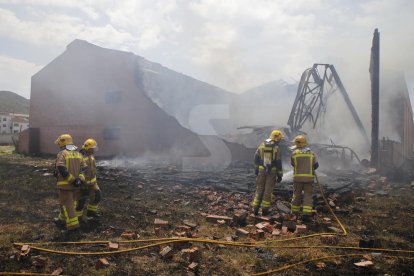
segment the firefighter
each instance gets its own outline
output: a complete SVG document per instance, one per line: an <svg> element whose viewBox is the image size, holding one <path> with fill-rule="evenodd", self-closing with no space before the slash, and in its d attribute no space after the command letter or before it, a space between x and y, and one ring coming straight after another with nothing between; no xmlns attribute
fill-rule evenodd
<svg viewBox="0 0 414 276"><path fill-rule="evenodd" d="M57 138L55 142L59 147L60 151L57 155L55 166L55 174L57 178L57 186L59 193L60 209L60 213L57 219L54 219L58 222L65 223L68 233L79 228L79 221L75 211L75 207L76 201L79 197L79 188L85 179L83 173L85 166L82 156L77 150L77 148L73 143L72 135L66 134L62 134Z"/></svg>
<svg viewBox="0 0 414 276"><path fill-rule="evenodd" d="M93 139L89 137L84 143L80 152L83 156L83 159L87 167L85 175L86 187L78 204L76 210L78 216L82 216L83 212L84 206L89 197L89 201L87 207L86 206L87 211L86 216L89 218L98 218L98 205L101 199L101 192L96 179L96 161L94 157L94 152L98 150L98 146L97 142Z"/></svg>
<svg viewBox="0 0 414 276"><path fill-rule="evenodd" d="M294 170L293 175L293 196L291 204L291 210L292 214L299 215L302 204L303 207L303 221L310 221L312 213L313 185L315 178L315 171L319 166L315 155L307 145L307 138L303 135L299 135L294 138L295 145L291 157L291 164Z"/></svg>
<svg viewBox="0 0 414 276"><path fill-rule="evenodd" d="M256 217L261 206L262 210L262 215L266 216L270 213L269 210L271 202L273 189L276 182L279 183L282 181L283 173L281 159L280 161L279 143L283 138L283 133L278 130L273 130L270 135L269 138L259 145L254 157L256 180L256 190L255 197L252 204L253 206L253 212Z"/></svg>

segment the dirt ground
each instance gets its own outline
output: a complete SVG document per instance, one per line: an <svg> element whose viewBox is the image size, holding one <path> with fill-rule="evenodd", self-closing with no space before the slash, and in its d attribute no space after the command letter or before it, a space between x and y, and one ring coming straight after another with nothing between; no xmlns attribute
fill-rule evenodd
<svg viewBox="0 0 414 276"><path fill-rule="evenodd" d="M254 191L254 179L253 170L242 166L236 166L208 177L209 173L194 173L184 174L173 166L146 166L123 168L99 167L98 183L103 193L103 199L100 209L102 216L99 222L90 222L82 227L82 235L76 238L66 238L52 220L59 212L57 192L52 174L54 158L27 157L15 154L7 148L0 147L0 272L31 273L50 274L60 267L62 275L246 275L268 271L305 260L343 254L367 254L363 256L349 256L341 258L327 259L301 264L280 272L284 275L351 275L355 274L372 275L414 275L414 253L394 253L377 251L381 254L368 255L373 251L350 250L333 248L271 248L270 245L287 246L312 246L325 245L319 237L280 242L274 241L328 231L329 226L340 227L321 201L321 195L315 194L315 205L317 212L315 222L307 224L308 230L301 234L294 233L280 234L274 231L257 240L236 234L236 229L241 228L253 233L261 220L249 214L245 224L237 225L233 222L207 221L206 215L223 215L232 217L236 211L248 210ZM348 236L339 237L339 246L359 247L361 239L364 247L414 250L414 187L409 183L385 183L378 175L350 172L330 172L320 180L325 184L332 182L346 184L347 189L327 188L326 195L338 217L348 231ZM32 248L28 256L20 258L20 247L12 244L17 242L21 243L73 241L128 241L120 235L126 231L130 231L138 235L139 240L183 236L216 241L247 242L251 247L227 245L195 241L170 244L173 255L164 257L160 253L168 245L162 245L125 253L104 255L65 255L41 251ZM276 201L287 207L291 192L291 182L287 177L280 186L276 187L273 202L273 215L283 218L273 225L275 229L285 224L287 220L282 211L283 206L276 207ZM50 243L38 246L55 250L86 252L97 252L108 251L106 244L67 245ZM167 230L154 231L154 222L156 218L168 221L170 226ZM197 246L201 254L193 260L181 250ZM127 249L154 242L140 243L120 243L120 249ZM106 258L110 264L101 268L95 265L100 258ZM373 265L366 267L357 267L354 263L371 260ZM198 269L192 270L187 268L192 261L198 262Z"/></svg>

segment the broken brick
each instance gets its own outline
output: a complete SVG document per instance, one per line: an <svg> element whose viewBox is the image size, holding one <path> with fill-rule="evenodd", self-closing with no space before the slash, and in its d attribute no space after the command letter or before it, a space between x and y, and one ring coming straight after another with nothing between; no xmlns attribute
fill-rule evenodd
<svg viewBox="0 0 414 276"><path fill-rule="evenodd" d="M318 262L317 264L316 262L316 267L318 270L322 270L322 269L326 268L326 264L323 262Z"/></svg>
<svg viewBox="0 0 414 276"><path fill-rule="evenodd" d="M191 229L195 229L197 226L197 224L189 221L188 220L184 220L183 223L184 225L191 228Z"/></svg>
<svg viewBox="0 0 414 276"><path fill-rule="evenodd" d="M261 230L267 231L265 232L272 233L274 229L274 228L270 223L266 223L268 224L265 224L265 227Z"/></svg>
<svg viewBox="0 0 414 276"><path fill-rule="evenodd" d="M354 263L355 266L360 267L365 267L372 266L373 264L373 262L371 261L362 261L360 262Z"/></svg>
<svg viewBox="0 0 414 276"><path fill-rule="evenodd" d="M171 246L167 246L163 248L159 253L160 254L162 258L167 259L173 256L173 248L169 247Z"/></svg>
<svg viewBox="0 0 414 276"><path fill-rule="evenodd" d="M182 231L189 232L192 230L192 227L185 225L180 225L182 226L178 226L177 228Z"/></svg>
<svg viewBox="0 0 414 276"><path fill-rule="evenodd" d="M100 258L95 265L95 269L101 269L109 266L109 261L105 258Z"/></svg>
<svg viewBox="0 0 414 276"><path fill-rule="evenodd" d="M275 219L272 219L272 217L266 216L255 216L255 219L263 222L271 222Z"/></svg>
<svg viewBox="0 0 414 276"><path fill-rule="evenodd" d="M157 218L155 218L154 223L154 227L158 227L163 228L165 229L169 227L169 222L167 221L162 220Z"/></svg>
<svg viewBox="0 0 414 276"><path fill-rule="evenodd" d="M341 233L343 231L341 229L331 226L327 228L333 232L337 233Z"/></svg>
<svg viewBox="0 0 414 276"><path fill-rule="evenodd" d="M305 225L296 225L296 233L301 234L301 233L305 233L307 229L307 226Z"/></svg>
<svg viewBox="0 0 414 276"><path fill-rule="evenodd" d="M182 232L174 232L174 236L175 235L179 237L187 237L187 233L184 231Z"/></svg>
<svg viewBox="0 0 414 276"><path fill-rule="evenodd" d="M63 272L63 268L60 267L56 269L50 274L53 275L59 275Z"/></svg>
<svg viewBox="0 0 414 276"><path fill-rule="evenodd" d="M206 219L208 222L217 223L218 220L223 220L228 223L232 221L232 218L225 216L212 215L208 215L206 218Z"/></svg>
<svg viewBox="0 0 414 276"><path fill-rule="evenodd" d="M185 249L181 250L181 252L183 256L183 258L189 261L190 262L199 262L201 259L201 252L198 247L194 247L190 249Z"/></svg>
<svg viewBox="0 0 414 276"><path fill-rule="evenodd" d="M217 224L220 226L222 226L226 224L226 221L224 220L217 220Z"/></svg>
<svg viewBox="0 0 414 276"><path fill-rule="evenodd" d="M281 233L282 232L278 229L274 229L272 233L273 236L279 236Z"/></svg>
<svg viewBox="0 0 414 276"><path fill-rule="evenodd" d="M287 234L288 233L288 229L287 226L282 226L281 231L282 229L282 234Z"/></svg>
<svg viewBox="0 0 414 276"><path fill-rule="evenodd" d="M195 262L193 262L189 264L187 268L188 270L193 272L197 272L199 268L199 264Z"/></svg>
<svg viewBox="0 0 414 276"><path fill-rule="evenodd" d="M111 251L115 251L119 249L119 244L114 242L111 242L111 240L108 244L108 249Z"/></svg>
<svg viewBox="0 0 414 276"><path fill-rule="evenodd" d="M19 259L22 258L27 257L29 254L31 247L29 245L25 244L26 245L22 245L19 257Z"/></svg>
<svg viewBox="0 0 414 276"><path fill-rule="evenodd" d="M236 235L239 236L248 236L249 234L249 232L248 231L241 228L240 228L236 230Z"/></svg>
<svg viewBox="0 0 414 276"><path fill-rule="evenodd" d="M327 217L324 217L322 221L323 221L323 224L327 225L331 225L331 219Z"/></svg>
<svg viewBox="0 0 414 276"><path fill-rule="evenodd" d="M259 229L252 233L249 233L249 237L252 239L257 241L258 240L264 238L264 231Z"/></svg>
<svg viewBox="0 0 414 276"><path fill-rule="evenodd" d="M134 232L126 230L127 231L125 231L121 234L121 238L128 239L133 239L137 236L136 235Z"/></svg>
<svg viewBox="0 0 414 276"><path fill-rule="evenodd" d="M320 239L323 244L332 245L337 245L339 241L338 237L334 235L323 235L319 237L321 238Z"/></svg>
<svg viewBox="0 0 414 276"><path fill-rule="evenodd" d="M255 225L256 228L261 229L265 228L265 225L263 223L259 223Z"/></svg>

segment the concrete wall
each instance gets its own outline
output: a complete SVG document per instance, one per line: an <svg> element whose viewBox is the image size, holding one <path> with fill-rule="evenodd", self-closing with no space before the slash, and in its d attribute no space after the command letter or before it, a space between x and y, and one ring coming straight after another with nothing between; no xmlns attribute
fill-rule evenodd
<svg viewBox="0 0 414 276"><path fill-rule="evenodd" d="M0 145L13 145L13 138L16 142L19 134L0 134Z"/></svg>

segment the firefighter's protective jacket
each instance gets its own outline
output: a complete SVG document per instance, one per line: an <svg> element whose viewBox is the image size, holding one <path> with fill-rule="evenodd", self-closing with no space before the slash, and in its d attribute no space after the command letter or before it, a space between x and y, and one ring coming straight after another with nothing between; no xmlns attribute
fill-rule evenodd
<svg viewBox="0 0 414 276"><path fill-rule="evenodd" d="M318 163L315 155L308 146L303 148L299 148L293 151L291 157L291 163L294 169L293 178L294 182L313 182L315 174L314 171L318 168L319 164Z"/></svg>
<svg viewBox="0 0 414 276"><path fill-rule="evenodd" d="M95 184L97 182L96 177L96 161L93 155L85 155L83 159L86 165L85 179L87 186Z"/></svg>
<svg viewBox="0 0 414 276"><path fill-rule="evenodd" d="M62 149L57 155L56 164L55 163L57 174L57 185L59 189L70 190L74 188L73 182L77 177L83 181L85 180L83 173L86 167L85 163L81 154L75 150ZM63 175L59 167L64 168Z"/></svg>
<svg viewBox="0 0 414 276"><path fill-rule="evenodd" d="M283 175L282 163L280 159L280 153L278 144L275 140L268 139L261 144L260 144L255 154L255 166L262 172L264 171L268 173L272 172L276 172L277 176L282 177Z"/></svg>

